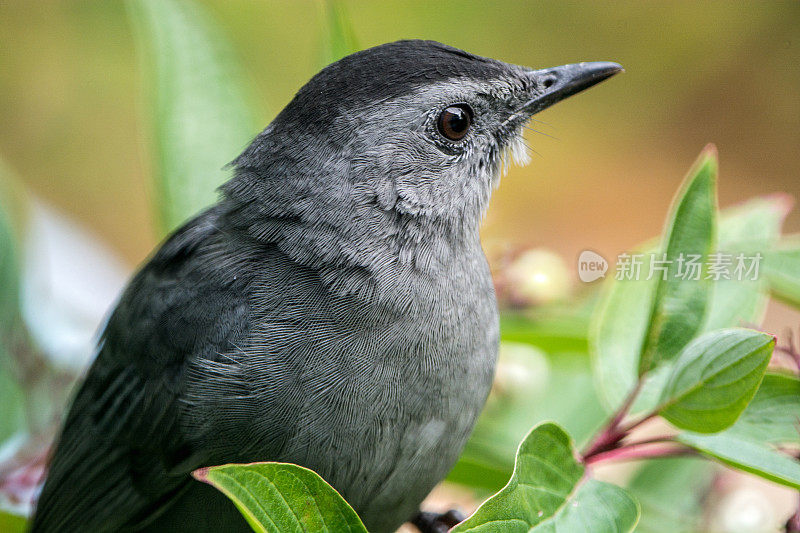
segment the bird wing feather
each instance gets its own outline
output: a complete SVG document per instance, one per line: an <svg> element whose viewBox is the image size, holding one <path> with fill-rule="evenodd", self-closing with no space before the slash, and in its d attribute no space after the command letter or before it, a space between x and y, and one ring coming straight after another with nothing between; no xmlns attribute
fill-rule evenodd
<svg viewBox="0 0 800 533"><path fill-rule="evenodd" d="M217 214L211 209L178 230L132 280L110 318L100 342L96 359L74 398L53 456L32 527L32 532L115 531L132 527L158 513L192 481L187 472L203 464L202 454L192 447L192 440L181 421L183 376L192 360L218 358L242 337L247 324L248 303L241 287L245 277L230 273L237 267L221 259L219 231L214 223Z"/></svg>

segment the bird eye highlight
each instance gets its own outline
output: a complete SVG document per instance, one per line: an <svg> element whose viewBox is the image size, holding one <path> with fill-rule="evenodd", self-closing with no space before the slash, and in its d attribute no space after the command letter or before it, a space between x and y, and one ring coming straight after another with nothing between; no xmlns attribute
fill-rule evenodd
<svg viewBox="0 0 800 533"><path fill-rule="evenodd" d="M467 104L459 104L448 107L441 112L437 120L437 126L439 133L449 140L454 141L458 141L464 138L468 133L472 123L472 110Z"/></svg>

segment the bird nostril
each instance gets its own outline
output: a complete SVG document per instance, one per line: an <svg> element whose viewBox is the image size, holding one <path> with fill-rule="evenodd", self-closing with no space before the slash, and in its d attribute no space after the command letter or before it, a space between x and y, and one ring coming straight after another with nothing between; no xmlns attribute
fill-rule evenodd
<svg viewBox="0 0 800 533"><path fill-rule="evenodd" d="M557 81L555 77L549 77L545 79L544 79L542 83L545 89L548 89L555 84L556 80Z"/></svg>

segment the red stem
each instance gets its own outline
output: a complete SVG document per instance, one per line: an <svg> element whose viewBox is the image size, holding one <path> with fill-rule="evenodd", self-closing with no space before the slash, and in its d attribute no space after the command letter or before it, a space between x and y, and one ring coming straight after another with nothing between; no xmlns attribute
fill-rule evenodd
<svg viewBox="0 0 800 533"><path fill-rule="evenodd" d="M584 461L587 465L603 461L609 461L632 460L658 458L685 455L691 455L695 453L692 449L681 446L676 446L670 442L668 446L654 446L655 443L650 443L644 442L629 445L599 453L585 458Z"/></svg>
<svg viewBox="0 0 800 533"><path fill-rule="evenodd" d="M621 431L619 426L628 413L640 391L644 381L640 378L623 403L617 411L614 417L609 421L601 432L582 452L582 457L589 457L612 448L622 440L626 436L627 431Z"/></svg>
<svg viewBox="0 0 800 533"><path fill-rule="evenodd" d="M652 437L627 443L623 447L641 446L642 445L662 443L669 443L678 444L675 440L674 435L659 435L661 436Z"/></svg>

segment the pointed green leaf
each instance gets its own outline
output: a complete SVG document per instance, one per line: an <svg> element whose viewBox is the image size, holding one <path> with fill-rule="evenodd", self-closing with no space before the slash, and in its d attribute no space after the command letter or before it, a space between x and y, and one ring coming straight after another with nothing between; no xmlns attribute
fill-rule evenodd
<svg viewBox="0 0 800 533"><path fill-rule="evenodd" d="M293 464L265 462L267 463L233 464L200 469L193 473L194 477L215 487L231 499L254 530L260 532L280 533L288 531L353 532L366 533L366 529L355 512L341 496L315 472Z"/></svg>
<svg viewBox="0 0 800 533"><path fill-rule="evenodd" d="M658 280L654 279L611 280L603 287L603 296L596 312L590 328L589 343L595 378L600 395L609 411L616 409L634 387L638 379L638 372L641 349L648 326L653 298ZM643 271L649 264L649 252L644 257Z"/></svg>
<svg viewBox="0 0 800 533"><path fill-rule="evenodd" d="M717 208L716 193L717 160L715 149L705 149L687 178L673 205L662 248L669 262L665 277L658 282L649 321L649 328L642 349L639 367L639 374L647 372L661 360L671 360L702 328L709 301L711 283L702 272L699 280L682 278L680 260L696 254L704 262L715 248Z"/></svg>
<svg viewBox="0 0 800 533"><path fill-rule="evenodd" d="M734 468L748 472L783 485L795 488L800 488L800 461L765 444L747 438L734 435L727 431L719 434L705 435L693 433L683 433L676 438L685 444Z"/></svg>
<svg viewBox="0 0 800 533"><path fill-rule="evenodd" d="M225 37L211 18L198 3L181 0L129 0L129 6L150 87L149 107L153 110L151 121L155 153L155 188L161 230L168 232L217 199L216 189L230 174L221 169L239 154L258 131L245 89L245 78Z"/></svg>
<svg viewBox="0 0 800 533"><path fill-rule="evenodd" d="M605 287L590 328L590 343L596 383L604 404L610 411L618 406L637 381L639 351L647 325L647 315L657 280L623 281L612 280ZM734 257L741 252L749 261L757 253L772 249L779 237L781 225L791 206L791 201L782 194L763 197L759 197L726 209L721 214L719 226L719 250L724 250ZM753 281L748 278L714 281L704 331L761 323L768 298L767 286L762 274ZM632 412L650 411L656 405L666 377L661 368L669 365L670 361L663 361L645 379L645 383ZM645 272L649 265L646 257L641 269ZM648 252L653 251L648 247L643 247Z"/></svg>
<svg viewBox="0 0 800 533"><path fill-rule="evenodd" d="M326 37L323 43L322 66L327 65L355 52L360 49L348 16L341 1L336 0L328 0L326 3L326 16L327 26Z"/></svg>
<svg viewBox="0 0 800 533"><path fill-rule="evenodd" d="M639 511L637 503L622 489L616 486L590 479L583 479L584 467L576 461L571 439L561 428L552 423L543 423L532 430L519 446L513 475L507 485L498 493L482 504L473 515L453 529L451 533L480 532L528 532L585 531L591 533L612 533L632 531L638 521Z"/></svg>
<svg viewBox="0 0 800 533"><path fill-rule="evenodd" d="M763 254L774 247L779 238L783 222L791 208L792 201L783 195L774 195L752 199L742 204L725 209L722 213L719 226L719 250L728 253L732 258L732 275L739 265L739 255L747 268L761 261L757 259L757 254ZM722 279L715 281L705 326L705 332L727 327L744 326L761 323L768 299L768 287L763 276L754 271L750 272L746 271L729 279Z"/></svg>
<svg viewBox="0 0 800 533"><path fill-rule="evenodd" d="M716 157L714 152L707 148L689 173L674 202L662 245L664 257L659 253L655 259L667 261L665 274L653 268L654 275L650 277L651 263L656 246L649 244L639 249L641 264L638 278L615 280L610 276L590 328L589 341L597 385L605 404L612 411L618 407L638 380L640 374L672 358L702 327L710 295L710 284L702 271L696 281L693 276L678 276L678 260L681 255L686 259L691 255L700 255L702 264L713 249L716 220Z"/></svg>
<svg viewBox="0 0 800 533"><path fill-rule="evenodd" d="M767 373L764 378L755 396L737 421L728 431L732 434L750 438L756 441L777 444L793 444L800 445L800 380L793 376Z"/></svg>
<svg viewBox="0 0 800 533"><path fill-rule="evenodd" d="M765 252L763 270L771 291L774 296L800 309L800 237L796 236L785 241L778 249Z"/></svg>
<svg viewBox="0 0 800 533"><path fill-rule="evenodd" d="M735 248L744 251L755 251L774 246L779 241L781 228L786 217L791 210L793 202L790 196L783 194L774 194L752 198L744 202L725 208L720 215L718 240L721 249L731 250Z"/></svg>
<svg viewBox="0 0 800 533"><path fill-rule="evenodd" d="M718 432L732 425L752 399L762 379L775 344L775 337L758 331L739 328L733 328L708 333L695 340L681 353L674 366L661 398L659 414L679 428L704 433Z"/></svg>

